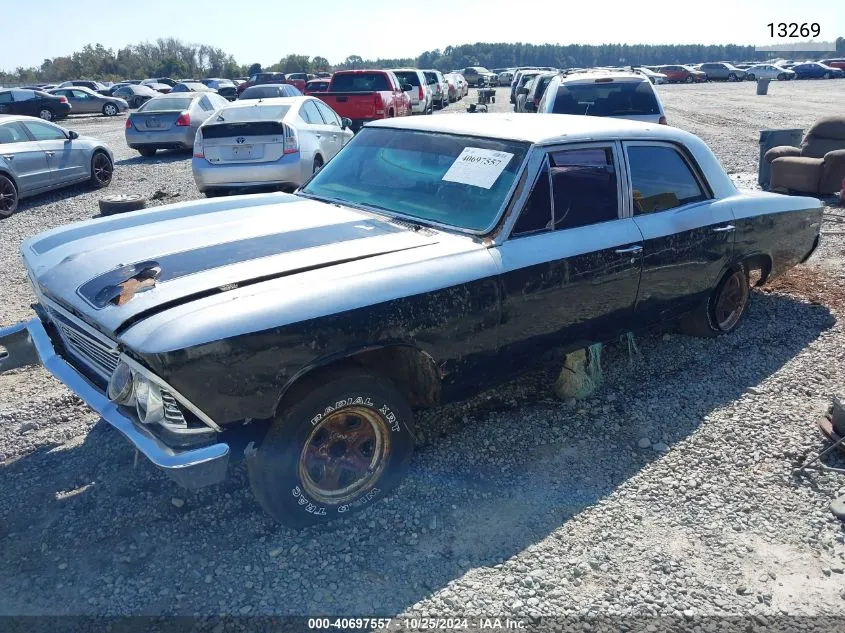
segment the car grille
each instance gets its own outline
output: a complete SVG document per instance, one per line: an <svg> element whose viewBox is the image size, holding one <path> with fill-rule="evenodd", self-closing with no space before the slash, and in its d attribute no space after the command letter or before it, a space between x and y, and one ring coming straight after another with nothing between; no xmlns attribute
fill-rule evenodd
<svg viewBox="0 0 845 633"><path fill-rule="evenodd" d="M116 368L120 353L116 347L110 347L92 335L87 333L74 323L65 319L51 310L51 316L68 351L73 356L107 381Z"/></svg>

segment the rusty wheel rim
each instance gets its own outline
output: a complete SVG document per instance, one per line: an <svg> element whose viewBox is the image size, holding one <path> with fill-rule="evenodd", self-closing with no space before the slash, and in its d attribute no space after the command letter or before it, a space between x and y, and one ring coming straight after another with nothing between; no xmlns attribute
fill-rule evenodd
<svg viewBox="0 0 845 633"><path fill-rule="evenodd" d="M339 504L352 500L372 488L382 475L390 452L390 429L384 420L376 411L363 407L347 407L333 413L321 420L312 430L305 442L299 461L299 477L305 490L312 498L326 503Z"/></svg>
<svg viewBox="0 0 845 633"><path fill-rule="evenodd" d="M715 313L717 324L722 331L730 330L737 324L744 310L748 296L748 288L744 281L744 273L736 270L723 284L716 302Z"/></svg>

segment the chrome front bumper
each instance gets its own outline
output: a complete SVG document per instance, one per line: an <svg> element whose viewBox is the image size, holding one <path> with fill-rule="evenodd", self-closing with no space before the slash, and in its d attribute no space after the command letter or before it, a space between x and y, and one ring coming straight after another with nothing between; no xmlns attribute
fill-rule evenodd
<svg viewBox="0 0 845 633"><path fill-rule="evenodd" d="M176 450L166 445L151 432L133 420L77 370L57 354L43 325L37 317L0 330L0 374L21 367L40 364L75 393L108 423L119 431L156 466L182 486L195 488L220 482L225 479L230 452L229 444L219 443L194 449Z"/></svg>

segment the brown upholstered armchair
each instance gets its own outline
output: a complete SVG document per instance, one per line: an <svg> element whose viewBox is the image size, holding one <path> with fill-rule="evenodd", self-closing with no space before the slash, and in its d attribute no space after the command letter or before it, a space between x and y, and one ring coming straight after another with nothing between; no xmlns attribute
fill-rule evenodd
<svg viewBox="0 0 845 633"><path fill-rule="evenodd" d="M771 170L770 185L771 190L784 189L813 194L834 194L840 191L845 174L845 116L837 116L822 118L812 127L802 141L800 148L785 146L774 147L766 152L764 158L770 165Z"/></svg>

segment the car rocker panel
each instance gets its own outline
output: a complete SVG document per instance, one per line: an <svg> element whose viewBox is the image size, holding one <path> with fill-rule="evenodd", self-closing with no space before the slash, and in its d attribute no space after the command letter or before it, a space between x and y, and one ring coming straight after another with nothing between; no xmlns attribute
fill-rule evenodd
<svg viewBox="0 0 845 633"><path fill-rule="evenodd" d="M531 144L491 227L483 231L451 229L364 207L314 199L307 185L300 195L270 194L176 204L59 228L24 241L21 252L40 304L35 319L0 331L0 372L40 361L156 464L185 486L219 482L243 428L260 429L245 451L259 502L278 519L297 526L341 516L388 493L408 459L412 441L410 408L432 406L493 386L566 351L703 309L733 271L754 265L769 278L806 259L818 243L822 207L816 199L737 191L709 149L697 137L664 126L598 119L585 131L581 117L539 114L567 129L548 140L533 121L508 132L507 119L492 115L488 126L504 137ZM555 151L606 146L616 165L619 216L604 223L516 237L514 226L548 176L549 158ZM627 144L673 144L686 154L708 192L708 199L658 213L634 215ZM374 128L474 135L475 118L442 116L442 121L384 121ZM365 469L375 479L363 489L327 457L337 449L341 463L373 459ZM343 386L311 402L340 379ZM312 182L332 178L325 168ZM284 438L273 459L266 454ZM329 492L314 483L332 481ZM350 446L367 447L350 457Z"/></svg>

